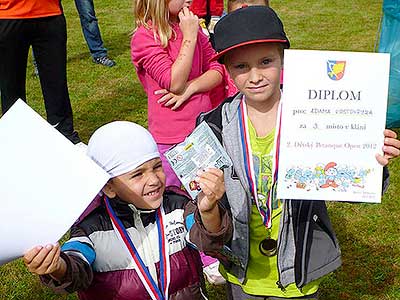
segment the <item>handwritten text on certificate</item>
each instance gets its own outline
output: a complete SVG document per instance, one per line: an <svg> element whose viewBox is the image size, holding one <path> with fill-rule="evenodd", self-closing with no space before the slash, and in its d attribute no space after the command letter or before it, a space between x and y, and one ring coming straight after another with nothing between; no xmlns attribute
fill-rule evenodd
<svg viewBox="0 0 400 300"><path fill-rule="evenodd" d="M383 133L385 124L390 58L389 54L324 51L295 50L285 50L284 87L282 99L282 108L278 184L277 189L278 197L282 199L299 199L368 202L380 202L382 183L382 168L375 159L375 153L381 153L384 140Z"/></svg>

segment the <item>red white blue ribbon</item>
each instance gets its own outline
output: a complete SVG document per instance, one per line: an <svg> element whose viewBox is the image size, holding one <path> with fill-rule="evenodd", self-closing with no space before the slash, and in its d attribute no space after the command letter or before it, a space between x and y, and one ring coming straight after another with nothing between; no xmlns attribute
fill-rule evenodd
<svg viewBox="0 0 400 300"><path fill-rule="evenodd" d="M253 198L263 222L264 226L268 229L271 228L272 222L272 199L276 197L275 190L278 174L279 150L281 115L281 103L278 109L279 123L277 126L277 133L275 136L275 140L274 144L275 150L273 153L273 164L271 188L268 192L268 196L264 208L264 205L258 197L256 175L254 171L253 158L250 141L250 136L248 126L248 116L244 95L238 109L239 124L241 136L242 149L243 153L246 175Z"/></svg>
<svg viewBox="0 0 400 300"><path fill-rule="evenodd" d="M163 220L165 219L165 213L162 204L156 212L156 222L158 231L158 235L160 264L160 289L159 287L152 277L148 269L141 258L138 252L121 221L116 215L109 202L108 198L105 195L104 199L107 211L111 220L115 231L121 240L123 241L132 257L135 269L142 283L153 300L168 300L168 292L170 280L170 273L169 250L168 244L166 241L165 229Z"/></svg>

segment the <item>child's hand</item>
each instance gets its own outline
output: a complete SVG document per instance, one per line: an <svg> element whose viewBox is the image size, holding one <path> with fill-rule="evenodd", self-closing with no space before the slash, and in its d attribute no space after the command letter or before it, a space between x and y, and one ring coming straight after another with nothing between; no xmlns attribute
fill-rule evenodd
<svg viewBox="0 0 400 300"><path fill-rule="evenodd" d="M199 176L195 179L199 184L202 191L198 196L198 208L201 213L205 213L210 212L217 206L218 202L222 197L225 192L224 178L223 171L215 168L209 168L204 172L197 175Z"/></svg>
<svg viewBox="0 0 400 300"><path fill-rule="evenodd" d="M60 256L60 248L59 244L55 244L57 245L37 246L26 252L23 258L25 264L30 272L35 274L40 275L50 274L53 278L57 279L62 279L66 271L66 264L64 260Z"/></svg>
<svg viewBox="0 0 400 300"><path fill-rule="evenodd" d="M383 166L386 166L389 162L390 159L397 157L400 155L400 140L397 139L397 133L393 131L385 128L384 133L384 145L382 149L384 154L383 156L379 154L376 154L376 158L379 163Z"/></svg>
<svg viewBox="0 0 400 300"><path fill-rule="evenodd" d="M179 19L179 25L183 35L184 40L195 40L197 39L197 35L199 28L199 22L198 17L191 12L188 7L184 7L179 13L178 15Z"/></svg>
<svg viewBox="0 0 400 300"><path fill-rule="evenodd" d="M169 107L172 106L170 110L175 110L179 108L182 104L192 96L192 94L186 86L182 94L177 94L170 92L169 91L165 89L161 90L158 90L153 93L156 95L164 95L156 102L158 103L165 106L165 107Z"/></svg>

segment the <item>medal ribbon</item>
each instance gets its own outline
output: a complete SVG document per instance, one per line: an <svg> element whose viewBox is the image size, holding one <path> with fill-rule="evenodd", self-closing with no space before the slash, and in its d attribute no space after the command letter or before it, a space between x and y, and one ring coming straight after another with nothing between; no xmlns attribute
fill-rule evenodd
<svg viewBox="0 0 400 300"><path fill-rule="evenodd" d="M158 232L160 267L160 279L161 287L160 289L152 277L134 245L120 219L116 215L109 202L108 198L105 195L104 199L107 211L113 225L114 229L121 240L123 241L132 257L135 269L140 279L150 296L152 300L168 300L168 291L170 280L170 273L169 250L167 245L164 225L163 220L165 216L163 205L161 205L159 209L156 210L156 221Z"/></svg>
<svg viewBox="0 0 400 300"><path fill-rule="evenodd" d="M273 157L273 164L271 188L268 192L267 199L265 204L266 208L264 207L262 202L258 198L256 176L254 172L253 157L251 148L249 131L248 126L248 119L247 110L244 95L238 109L239 124L241 136L242 149L243 153L246 176L250 187L250 191L256 204L264 225L267 229L271 228L272 222L272 198L275 197L275 190L278 174L279 143L280 141L281 107L280 103L278 110L279 122L278 131L275 137L275 141L274 145L275 149Z"/></svg>

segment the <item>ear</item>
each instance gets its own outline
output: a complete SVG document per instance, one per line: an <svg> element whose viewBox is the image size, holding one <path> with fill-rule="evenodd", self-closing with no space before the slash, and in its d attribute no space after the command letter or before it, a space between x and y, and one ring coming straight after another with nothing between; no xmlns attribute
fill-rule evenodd
<svg viewBox="0 0 400 300"><path fill-rule="evenodd" d="M112 180L113 179L109 180L103 188L102 190L104 194L107 194L105 195L109 198L113 198L116 197L116 193L113 187Z"/></svg>

